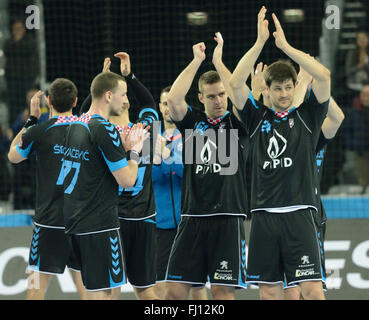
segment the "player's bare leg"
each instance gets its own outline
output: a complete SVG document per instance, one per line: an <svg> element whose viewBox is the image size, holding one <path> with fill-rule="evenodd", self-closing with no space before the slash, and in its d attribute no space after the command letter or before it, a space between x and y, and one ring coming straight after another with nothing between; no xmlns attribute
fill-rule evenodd
<svg viewBox="0 0 369 320"><path fill-rule="evenodd" d="M206 300L208 299L207 290L205 287L198 288L192 287L190 290L189 299L192 300Z"/></svg>
<svg viewBox="0 0 369 320"><path fill-rule="evenodd" d="M322 283L321 281L305 281L307 282L302 282L300 283L302 296L305 300L325 300L325 296L324 293Z"/></svg>
<svg viewBox="0 0 369 320"><path fill-rule="evenodd" d="M280 291L284 290L282 289L282 285L278 283L279 284L259 284L259 295L261 300L278 300L283 299L283 293Z"/></svg>
<svg viewBox="0 0 369 320"><path fill-rule="evenodd" d="M44 300L45 294L51 278L53 276L50 274L42 273L35 271L31 270L28 279L28 287L26 295L26 300Z"/></svg>
<svg viewBox="0 0 369 320"><path fill-rule="evenodd" d="M87 291L87 299L90 300L112 300L112 289L107 289L107 290L89 291Z"/></svg>
<svg viewBox="0 0 369 320"><path fill-rule="evenodd" d="M154 287L155 294L160 298L158 299L164 299L166 292L166 282L157 282Z"/></svg>
<svg viewBox="0 0 369 320"><path fill-rule="evenodd" d="M284 289L283 297L284 295L284 300L300 300L301 298L301 290L300 286L298 286L290 288Z"/></svg>
<svg viewBox="0 0 369 320"><path fill-rule="evenodd" d="M138 300L160 300L159 296L157 295L155 291L154 286L146 288L140 288L134 287L134 292Z"/></svg>
<svg viewBox="0 0 369 320"><path fill-rule="evenodd" d="M191 288L191 284L179 283L173 282L169 282L166 284L167 288L165 296L165 300L185 300L188 298L189 292Z"/></svg>
<svg viewBox="0 0 369 320"><path fill-rule="evenodd" d="M81 300L87 300L87 293L82 280L81 272L73 270L70 270L73 280L75 284Z"/></svg>
<svg viewBox="0 0 369 320"><path fill-rule="evenodd" d="M211 292L214 300L235 300L234 289L235 291L234 287L228 286L216 285L212 285L211 288Z"/></svg>

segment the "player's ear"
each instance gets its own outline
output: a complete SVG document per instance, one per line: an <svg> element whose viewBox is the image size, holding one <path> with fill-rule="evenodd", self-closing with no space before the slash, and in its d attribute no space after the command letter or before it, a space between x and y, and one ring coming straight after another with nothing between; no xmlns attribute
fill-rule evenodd
<svg viewBox="0 0 369 320"><path fill-rule="evenodd" d="M78 99L78 97L76 97L72 106L73 108L76 107Z"/></svg>
<svg viewBox="0 0 369 320"><path fill-rule="evenodd" d="M111 101L111 97L112 93L111 91L106 91L103 96L106 101L109 102Z"/></svg>
<svg viewBox="0 0 369 320"><path fill-rule="evenodd" d="M198 93L198 98L201 103L204 104L204 101L202 100L204 100L203 96L201 92Z"/></svg>

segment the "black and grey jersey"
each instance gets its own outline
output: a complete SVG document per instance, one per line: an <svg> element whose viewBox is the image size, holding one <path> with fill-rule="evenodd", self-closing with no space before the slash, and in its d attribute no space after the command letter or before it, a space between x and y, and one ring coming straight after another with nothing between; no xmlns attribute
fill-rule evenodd
<svg viewBox="0 0 369 320"><path fill-rule="evenodd" d="M327 112L328 101L322 104L318 103L313 93L308 102L302 103L299 107L289 110L288 115L282 118L278 117L273 110L254 100L251 91L243 109L239 114L250 130L250 142L251 146L250 155L252 189L251 194L251 211L263 210L275 212L293 211L298 209L311 207L317 210L319 194L316 161L316 148L322 124Z"/></svg>
<svg viewBox="0 0 369 320"><path fill-rule="evenodd" d="M46 121L28 128L23 134L16 148L19 154L26 158L34 151L36 154L36 193L35 214L34 221L36 225L55 228L64 228L63 207L63 185L60 181L60 175L62 174L63 152L60 148L63 145L66 132L71 122L75 120L75 116L56 116Z"/></svg>
<svg viewBox="0 0 369 320"><path fill-rule="evenodd" d="M183 120L175 123L182 135L183 145L182 159L184 166L183 172L181 202L181 215L197 217L205 216L224 215L247 216L246 174L246 161L249 149L248 133L244 125L228 110L219 123L215 124L210 123L205 113L194 110L189 105L186 114Z"/></svg>
<svg viewBox="0 0 369 320"><path fill-rule="evenodd" d="M64 158L63 166L65 174L61 177L64 187L64 214L67 234L77 234L94 232L119 228L118 211L118 184L111 173L128 165L125 153L116 127L101 116L84 114L76 121L71 124L68 130L63 148Z"/></svg>
<svg viewBox="0 0 369 320"><path fill-rule="evenodd" d="M136 181L133 187L129 189L125 188L119 186L119 219L136 220L154 219L156 212L156 208L152 178L152 170L153 152L155 144L156 136L154 128L156 121L159 127L159 118L158 114L154 108L145 108L140 112L139 117L135 123L145 123L150 126L150 138L144 141L144 145L140 155L138 166L138 172ZM117 125L117 130L121 132L122 128ZM134 123L129 123L129 127L133 127Z"/></svg>
<svg viewBox="0 0 369 320"><path fill-rule="evenodd" d="M321 132L319 138L316 149L316 158L318 174L318 179L319 183L321 183L323 171L323 167L324 157L327 147L327 145L331 139L329 139L325 138L323 132Z"/></svg>
<svg viewBox="0 0 369 320"><path fill-rule="evenodd" d="M318 184L320 185L322 179L324 158L326 151L328 142L332 139L329 139L325 138L323 132L321 132L319 138L316 149L316 161L317 167L318 173L317 171L318 179ZM322 202L320 208L318 208L321 212L321 221L324 222L327 220L326 212L325 211Z"/></svg>

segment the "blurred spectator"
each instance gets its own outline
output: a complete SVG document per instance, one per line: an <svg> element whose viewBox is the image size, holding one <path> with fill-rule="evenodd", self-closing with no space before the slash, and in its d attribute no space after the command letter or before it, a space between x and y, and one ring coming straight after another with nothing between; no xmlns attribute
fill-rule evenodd
<svg viewBox="0 0 369 320"><path fill-rule="evenodd" d="M355 161L357 176L360 184L363 188L363 193L369 184L369 82L365 82L360 93L360 103L363 109L352 109L349 115L345 130L345 141L347 149L354 151L355 155Z"/></svg>
<svg viewBox="0 0 369 320"><path fill-rule="evenodd" d="M363 86L362 82L369 80L369 39L367 34L364 30L357 33L356 42L356 49L352 50L347 53L345 70L346 78L346 83L349 88L359 93Z"/></svg>
<svg viewBox="0 0 369 320"><path fill-rule="evenodd" d="M27 107L23 109L18 113L16 118L14 122L10 124L13 132L13 136L17 136L16 135L23 127L29 116L29 107L31 99L33 96L38 90L37 88L32 88L27 91L26 95L26 99ZM41 111L42 113L39 119L38 123L48 120L49 115L49 111L47 107L41 107Z"/></svg>
<svg viewBox="0 0 369 320"><path fill-rule="evenodd" d="M35 155L31 155L28 159L18 164L14 165L13 187L14 195L14 210L25 209L34 209L35 187ZM29 107L31 98L39 89L33 88L27 91L26 98L27 105L24 109L24 103L22 109L17 116L16 120L12 124L12 132L13 136L17 135L18 133L23 127L29 116ZM39 120L39 123L48 119L49 115L47 107L42 107L41 110L42 114Z"/></svg>
<svg viewBox="0 0 369 320"><path fill-rule="evenodd" d="M9 113L9 118L10 124L14 122L19 112L24 108L25 102L25 98L27 90L34 86L39 72L39 67L37 49L37 43L32 35L28 34L23 20L17 19L12 22L11 31L12 36L4 44L4 54L6 58L5 71L5 77L7 85L7 93L8 97L7 101Z"/></svg>
<svg viewBox="0 0 369 320"><path fill-rule="evenodd" d="M11 179L8 164L7 156L12 138L12 134L10 129L4 131L0 123L0 201L8 201L9 195L11 191Z"/></svg>

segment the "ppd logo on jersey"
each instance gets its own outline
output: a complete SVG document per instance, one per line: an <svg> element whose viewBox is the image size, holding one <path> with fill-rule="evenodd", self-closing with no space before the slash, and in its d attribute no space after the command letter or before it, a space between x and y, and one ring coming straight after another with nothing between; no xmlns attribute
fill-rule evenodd
<svg viewBox="0 0 369 320"><path fill-rule="evenodd" d="M184 143L186 148L186 152L184 156L184 164L196 164L195 169L195 174L210 174L215 173L221 175L233 175L238 169L238 129L230 129L228 134L223 130L208 130L199 132L197 131L187 129L185 130Z"/></svg>
<svg viewBox="0 0 369 320"><path fill-rule="evenodd" d="M287 140L280 134L279 134L277 130L273 129L273 136L269 140L269 144L267 150L268 157L272 160L268 161L265 161L263 165L263 169L273 169L286 167L290 167L292 164L292 159L288 157L281 157L287 147Z"/></svg>

